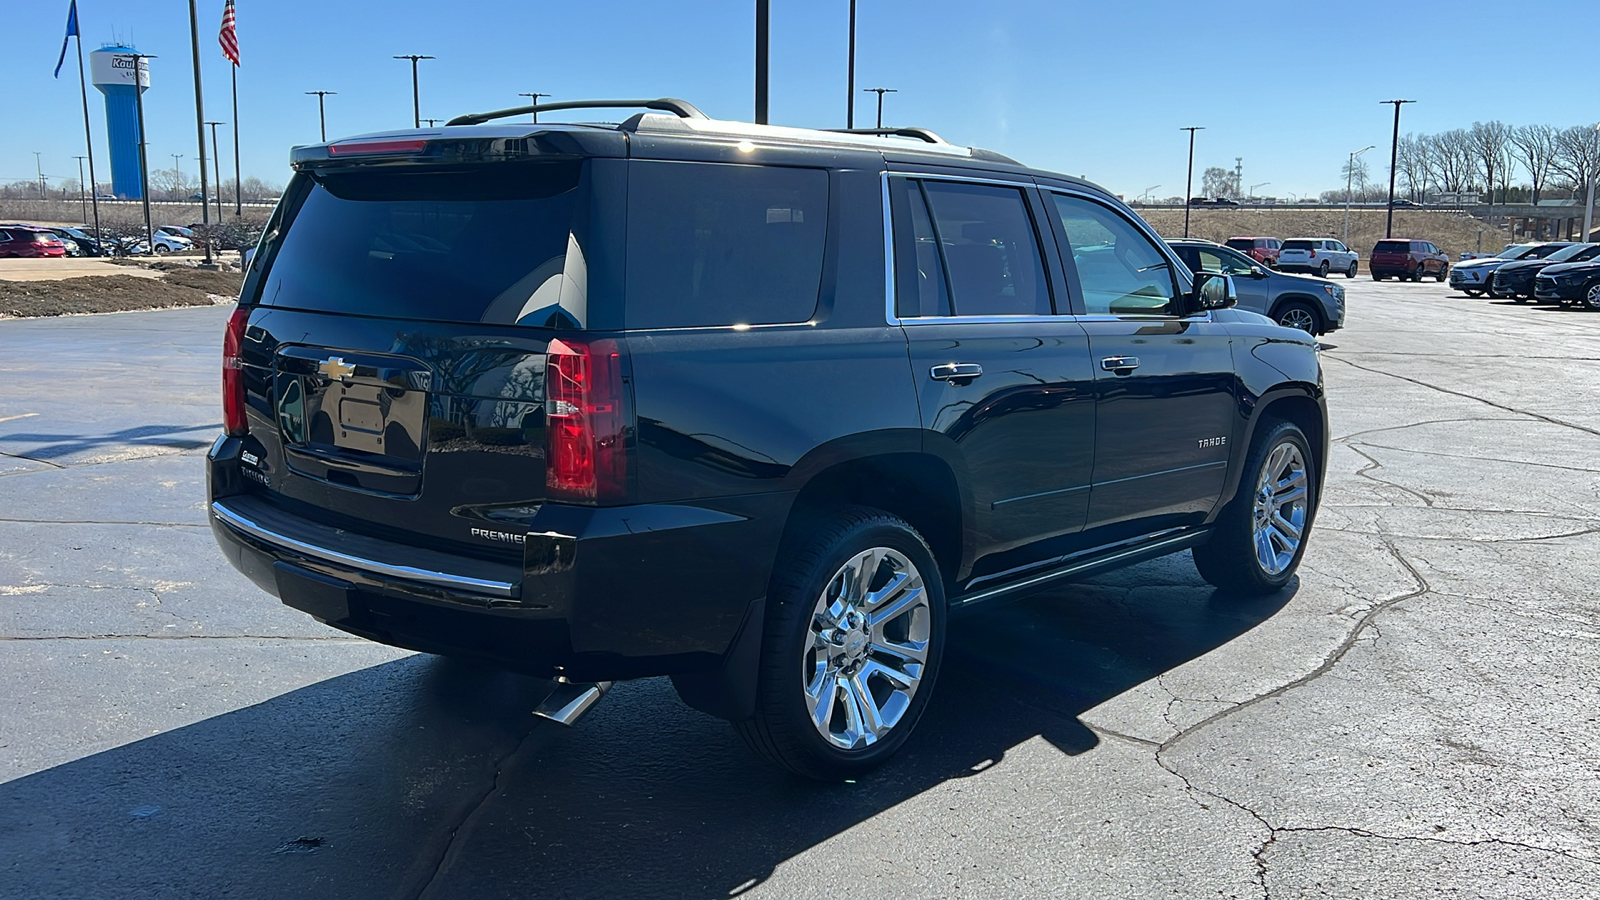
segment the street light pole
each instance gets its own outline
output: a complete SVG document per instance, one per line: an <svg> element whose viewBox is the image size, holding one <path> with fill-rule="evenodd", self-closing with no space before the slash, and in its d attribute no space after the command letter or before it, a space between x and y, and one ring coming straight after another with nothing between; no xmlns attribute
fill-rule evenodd
<svg viewBox="0 0 1600 900"><path fill-rule="evenodd" d="M326 139L325 116L325 96L335 94L338 92L323 90L304 91L305 95L315 95L318 97L319 111L319 126L320 140L325 143Z"/></svg>
<svg viewBox="0 0 1600 900"><path fill-rule="evenodd" d="M857 0L849 0L848 43L847 110L847 128L854 129L855 86L857 22Z"/></svg>
<svg viewBox="0 0 1600 900"><path fill-rule="evenodd" d="M45 179L42 173L41 151L33 151L36 157L36 171L41 201L46 199Z"/></svg>
<svg viewBox="0 0 1600 900"><path fill-rule="evenodd" d="M1349 234L1354 162L1359 156L1368 150L1374 149L1375 145L1371 145L1351 153L1347 169L1347 189L1343 233L1343 243L1349 244Z"/></svg>
<svg viewBox="0 0 1600 900"><path fill-rule="evenodd" d="M1184 238L1188 238L1190 234L1190 218L1191 210L1193 162L1195 139L1195 133L1199 130L1204 130L1204 126L1192 126L1179 128L1189 132L1189 151L1186 189L1184 199L1185 216L1184 223Z"/></svg>
<svg viewBox="0 0 1600 900"><path fill-rule="evenodd" d="M181 154L168 154L174 158L174 177L173 181L174 187L174 194L173 198L176 202L178 198L177 194L181 187L182 174L179 161L185 155Z"/></svg>
<svg viewBox="0 0 1600 900"><path fill-rule="evenodd" d="M1249 191L1249 199L1255 199L1255 189L1259 187L1270 185L1270 182L1264 182L1262 183L1258 183L1250 186Z"/></svg>
<svg viewBox="0 0 1600 900"><path fill-rule="evenodd" d="M769 96L770 0L756 0L755 9L755 80L754 117L756 124L768 125L769 108L768 104Z"/></svg>
<svg viewBox="0 0 1600 900"><path fill-rule="evenodd" d="M73 156L79 162L80 178L80 215L84 217L86 222L88 213L87 206L87 201L85 196L83 187L84 171L84 160L88 157L84 156Z"/></svg>
<svg viewBox="0 0 1600 900"><path fill-rule="evenodd" d="M1392 237L1394 210L1393 206L1396 178L1398 147L1398 137L1401 109L1404 104L1417 102L1413 100L1398 99L1380 102L1394 105L1394 122L1392 142L1390 180L1387 209L1386 237Z"/></svg>
<svg viewBox="0 0 1600 900"><path fill-rule="evenodd" d="M209 212L206 164L206 150L203 97L197 10L196 0L189 0L189 6L194 87L195 92L198 157L200 195L202 199L202 226L209 230ZM207 241L205 245L204 265L210 266L214 264L211 242Z"/></svg>
<svg viewBox="0 0 1600 900"><path fill-rule="evenodd" d="M220 173L220 157L218 149L217 126L227 123L219 121L209 121L204 124L211 126L212 142L212 152L213 182L216 189L215 198L219 226L223 218Z"/></svg>
<svg viewBox="0 0 1600 900"><path fill-rule="evenodd" d="M418 64L420 60L436 58L428 55L412 55L397 55L392 58L410 60L411 64L413 85L414 128L420 128L421 119L420 114L420 102L418 74Z"/></svg>
<svg viewBox="0 0 1600 900"><path fill-rule="evenodd" d="M154 247L149 194L147 140L142 100L145 78L148 68L145 60L157 57L139 53L133 53L128 56L134 60L134 79L138 133L139 160L141 184L140 186L143 212L146 228L146 244L148 252L153 252Z"/></svg>
<svg viewBox="0 0 1600 900"><path fill-rule="evenodd" d="M882 118L884 94L898 91L897 89L877 88L863 89L863 92L872 92L877 94L877 107L876 128L883 129L883 116Z"/></svg>
<svg viewBox="0 0 1600 900"><path fill-rule="evenodd" d="M529 106L537 107L539 98L552 96L552 94L536 92L518 93L518 96L529 98ZM532 112L532 123L538 123L538 113L536 107Z"/></svg>
<svg viewBox="0 0 1600 900"><path fill-rule="evenodd" d="M1158 184L1147 188L1141 195L1147 205L1150 201L1151 195L1155 189L1159 188L1161 185Z"/></svg>
<svg viewBox="0 0 1600 900"><path fill-rule="evenodd" d="M1591 241L1597 172L1600 168L1600 124L1597 124L1591 138L1591 150L1587 197L1585 206L1584 227L1582 240L1586 242Z"/></svg>

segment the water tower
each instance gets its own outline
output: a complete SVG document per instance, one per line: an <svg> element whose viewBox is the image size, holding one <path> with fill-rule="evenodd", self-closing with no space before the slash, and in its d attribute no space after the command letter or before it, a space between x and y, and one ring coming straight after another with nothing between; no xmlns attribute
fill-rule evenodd
<svg viewBox="0 0 1600 900"><path fill-rule="evenodd" d="M142 199L139 144L138 95L149 87L149 59L136 56L137 51L131 47L111 45L90 53L91 82L104 94L113 187L112 192L119 198Z"/></svg>

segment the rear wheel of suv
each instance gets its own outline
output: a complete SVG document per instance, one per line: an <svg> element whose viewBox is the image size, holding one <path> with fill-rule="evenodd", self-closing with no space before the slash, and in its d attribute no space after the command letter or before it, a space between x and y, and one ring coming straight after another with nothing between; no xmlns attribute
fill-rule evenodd
<svg viewBox="0 0 1600 900"><path fill-rule="evenodd" d="M1387 276L1380 274L1376 272L1372 272L1371 275L1372 280L1377 281L1383 281Z"/></svg>
<svg viewBox="0 0 1600 900"><path fill-rule="evenodd" d="M1327 278L1330 271L1330 261L1324 260L1321 264L1318 270L1318 275L1323 278Z"/></svg>
<svg viewBox="0 0 1600 900"><path fill-rule="evenodd" d="M1347 279L1352 279L1356 278L1358 273L1359 263L1357 260L1353 260L1346 271L1345 275Z"/></svg>
<svg viewBox="0 0 1600 900"><path fill-rule="evenodd" d="M807 528L797 551L780 560L767 610L755 716L734 726L748 745L771 762L807 777L829 780L845 779L882 763L904 744L928 702L942 656L946 614L941 577L927 544L912 527L897 517L875 509L851 507Z"/></svg>
<svg viewBox="0 0 1600 900"><path fill-rule="evenodd" d="M1316 311L1308 305L1298 302L1290 302L1279 309L1276 316L1278 324L1299 329L1310 334L1319 334L1320 319Z"/></svg>
<svg viewBox="0 0 1600 900"><path fill-rule="evenodd" d="M1317 502L1314 465L1310 445L1303 432L1290 421L1262 422L1246 462L1237 494L1216 521L1210 541L1193 549L1193 558L1201 577L1220 589L1248 595L1264 595L1278 590L1288 583L1300 563Z"/></svg>
<svg viewBox="0 0 1600 900"><path fill-rule="evenodd" d="M1437 282L1442 283L1446 282L1448 273L1448 265L1441 265L1439 271L1434 275Z"/></svg>

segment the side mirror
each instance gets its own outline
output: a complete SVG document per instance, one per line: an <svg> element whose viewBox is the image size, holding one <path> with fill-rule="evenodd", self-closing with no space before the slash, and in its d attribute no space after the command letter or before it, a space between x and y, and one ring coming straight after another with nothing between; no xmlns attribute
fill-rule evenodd
<svg viewBox="0 0 1600 900"><path fill-rule="evenodd" d="M1234 306L1238 300L1235 285L1231 276L1221 273L1201 272L1196 275L1193 293L1194 308L1198 310L1222 309Z"/></svg>
<svg viewBox="0 0 1600 900"><path fill-rule="evenodd" d="M1251 276L1254 278L1259 279L1268 277L1268 274L1264 268L1260 266L1253 266L1250 271Z"/></svg>

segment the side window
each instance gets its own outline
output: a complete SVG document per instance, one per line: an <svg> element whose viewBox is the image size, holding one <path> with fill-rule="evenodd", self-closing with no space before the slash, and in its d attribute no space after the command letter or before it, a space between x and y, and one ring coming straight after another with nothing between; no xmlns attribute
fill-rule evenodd
<svg viewBox="0 0 1600 900"><path fill-rule="evenodd" d="M903 317L952 316L950 295L945 275L945 265L920 184L916 181L897 180L893 188L900 193L909 209L911 254L905 253L905 234L901 234L897 249L897 315Z"/></svg>
<svg viewBox="0 0 1600 900"><path fill-rule="evenodd" d="M917 308L901 312L905 315L995 316L1000 315L1050 315L1053 311L1038 238L1023 190L1017 188L930 180L906 182L918 273Z"/></svg>
<svg viewBox="0 0 1600 900"><path fill-rule="evenodd" d="M822 270L828 206L828 176L825 170L702 163L635 161L629 167L625 319L629 328L795 323L807 321L816 311Z"/></svg>
<svg viewBox="0 0 1600 900"><path fill-rule="evenodd" d="M1105 206L1085 199L1057 194L1052 196L1062 223L1064 238L1080 283L1087 314L1140 315L1177 315L1179 308L1175 275L1169 262L1154 244L1125 219Z"/></svg>

